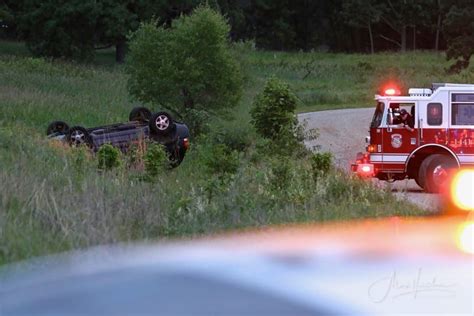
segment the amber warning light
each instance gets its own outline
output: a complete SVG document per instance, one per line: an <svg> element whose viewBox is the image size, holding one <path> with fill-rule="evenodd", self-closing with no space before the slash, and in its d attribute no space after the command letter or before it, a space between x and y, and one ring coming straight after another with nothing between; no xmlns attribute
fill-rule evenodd
<svg viewBox="0 0 474 316"><path fill-rule="evenodd" d="M466 170L462 170L457 173L454 178L451 187L451 196L456 206L464 210L469 211L474 211L474 169L468 169Z"/></svg>

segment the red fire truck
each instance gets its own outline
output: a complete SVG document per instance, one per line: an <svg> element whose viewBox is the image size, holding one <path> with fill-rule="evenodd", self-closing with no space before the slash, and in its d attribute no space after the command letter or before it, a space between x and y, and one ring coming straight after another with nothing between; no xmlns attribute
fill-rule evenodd
<svg viewBox="0 0 474 316"><path fill-rule="evenodd" d="M451 170L463 167L474 167L474 84L444 84L433 84L432 89L420 88L409 89L408 96L402 96L399 89L391 87L384 89L384 93L375 96L377 103L374 115L370 127L370 136L366 137L367 147L367 153L358 153L356 161L352 166L352 171L364 177L374 177L381 180L392 181L407 179L414 179L418 185L428 192L436 193L441 191L449 176Z"/></svg>

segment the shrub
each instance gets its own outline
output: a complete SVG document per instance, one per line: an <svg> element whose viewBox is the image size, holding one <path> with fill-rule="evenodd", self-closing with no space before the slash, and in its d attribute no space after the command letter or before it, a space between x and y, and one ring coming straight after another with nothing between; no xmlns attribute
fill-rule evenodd
<svg viewBox="0 0 474 316"><path fill-rule="evenodd" d="M165 149L162 145L158 144L150 144L148 148L144 158L145 170L148 176L155 177L159 175L169 166L169 162L168 155Z"/></svg>
<svg viewBox="0 0 474 316"><path fill-rule="evenodd" d="M265 138L277 141L280 138L294 135L297 124L297 120L295 116L295 112L297 104L297 98L290 89L289 85L273 77L268 80L262 93L257 96L251 111L252 121L259 135Z"/></svg>
<svg viewBox="0 0 474 316"><path fill-rule="evenodd" d="M98 159L98 168L102 170L111 170L120 167L122 163L121 157L121 153L119 149L109 144L104 144L106 145L101 146L97 153Z"/></svg>
<svg viewBox="0 0 474 316"><path fill-rule="evenodd" d="M312 174L314 179L316 180L320 177L325 174L331 169L332 163L332 157L331 153L327 152L323 153L316 153L311 156L311 161L310 159L312 170Z"/></svg>
<svg viewBox="0 0 474 316"><path fill-rule="evenodd" d="M185 121L193 128L193 134L200 133L201 125L206 121L201 119L203 112L208 114L226 110L236 105L241 97L242 81L239 68L230 51L229 36L230 27L221 14L205 6L201 6L194 10L190 16L183 16L173 21L170 27L158 26L156 21L143 24L130 38L130 51L127 68L129 76L129 90L132 95L142 102L156 104L180 114Z"/></svg>
<svg viewBox="0 0 474 316"><path fill-rule="evenodd" d="M236 173L239 167L240 163L239 155L237 151L233 150L224 144L209 144L201 147L201 156L202 162L209 173L222 177L228 176Z"/></svg>
<svg viewBox="0 0 474 316"><path fill-rule="evenodd" d="M245 152L250 146L252 142L251 135L249 130L247 126L240 126L227 126L219 128L216 128L210 136L212 142L216 144L223 144L232 150L239 152Z"/></svg>

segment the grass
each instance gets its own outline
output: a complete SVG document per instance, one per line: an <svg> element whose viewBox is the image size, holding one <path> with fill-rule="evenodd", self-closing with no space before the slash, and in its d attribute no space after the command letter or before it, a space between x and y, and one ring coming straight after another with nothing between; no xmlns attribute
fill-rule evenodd
<svg viewBox="0 0 474 316"><path fill-rule="evenodd" d="M404 53L381 53L373 55L361 54L353 54L311 53L265 52L252 50L242 43L238 48L245 56L243 62L252 83L251 88L252 94L261 89L268 77L273 75L290 83L300 100L299 112L306 112L332 109L370 107L374 106L374 96L381 87L388 82L395 82L405 89L412 87L430 87L433 82L474 83L474 73L472 67L458 75L449 75L445 72L449 65L443 53L417 51Z"/></svg>
<svg viewBox="0 0 474 316"><path fill-rule="evenodd" d="M90 65L45 60L31 57L21 44L8 42L0 45L0 264L60 251L107 243L209 234L226 230L298 222L338 220L397 215L420 215L424 212L409 204L397 202L392 195L333 170L324 177L314 177L315 172L308 161L299 159L281 159L261 150L249 122L248 112L254 96L262 88L267 77L273 75L290 82L301 100L301 111L368 105L379 73L384 67L377 63L394 64L399 60L398 71L411 80L422 79L417 84L440 80L445 63L442 56L430 53L396 54L382 54L377 56L258 52L239 45L234 49L247 77L243 101L236 107L233 121L215 122L215 129L224 130L223 143L244 143L248 150L222 157L210 150L211 142L203 140L193 146L182 165L173 171L164 171L157 177L143 182L144 170L123 167L109 172L98 172L96 157L81 149L71 149L45 139L44 134L47 125L51 120L61 119L76 125L91 126L122 121L127 118L132 105L126 89L127 78L120 66L111 66L112 52L106 52ZM224 164L233 158L232 171L214 171L219 158ZM311 62L315 69L306 77L307 62ZM457 82L462 76L450 78Z"/></svg>

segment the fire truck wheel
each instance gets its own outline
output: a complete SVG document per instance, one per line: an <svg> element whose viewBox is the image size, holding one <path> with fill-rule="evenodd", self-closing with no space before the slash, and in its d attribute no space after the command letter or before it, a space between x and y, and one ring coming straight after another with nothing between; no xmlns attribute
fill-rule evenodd
<svg viewBox="0 0 474 316"><path fill-rule="evenodd" d="M425 189L425 178L420 176L419 174L418 176L414 178L414 179L416 183L420 188Z"/></svg>
<svg viewBox="0 0 474 316"><path fill-rule="evenodd" d="M419 179L420 183L424 183L424 188L426 192L431 193L437 193L441 192L444 187L447 183L449 176L449 172L457 167L454 160L445 155L440 154L436 154L430 156L425 159L421 165L419 175Z"/></svg>

